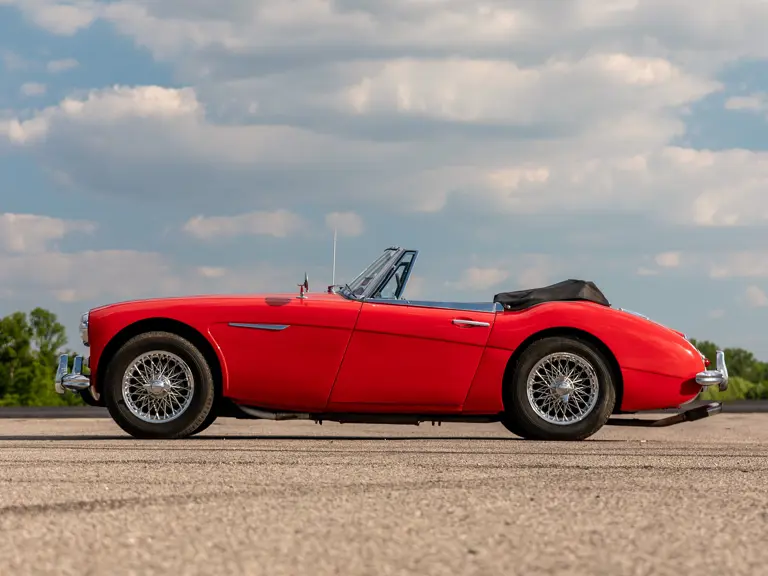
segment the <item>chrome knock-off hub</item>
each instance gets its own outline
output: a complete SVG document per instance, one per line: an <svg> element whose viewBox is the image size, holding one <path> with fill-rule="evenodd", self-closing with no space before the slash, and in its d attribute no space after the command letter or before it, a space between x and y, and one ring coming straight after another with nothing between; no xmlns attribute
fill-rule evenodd
<svg viewBox="0 0 768 576"><path fill-rule="evenodd" d="M147 383L147 390L153 397L158 398L164 397L168 395L172 385L170 379L167 377L161 377L153 379Z"/></svg>
<svg viewBox="0 0 768 576"><path fill-rule="evenodd" d="M556 378L551 387L554 394L563 402L567 403L575 388L574 384L568 377L560 377Z"/></svg>

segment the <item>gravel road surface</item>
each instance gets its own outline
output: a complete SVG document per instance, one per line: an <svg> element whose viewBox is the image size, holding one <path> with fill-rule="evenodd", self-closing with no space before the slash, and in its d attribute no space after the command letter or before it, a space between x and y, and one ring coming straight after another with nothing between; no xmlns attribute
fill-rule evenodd
<svg viewBox="0 0 768 576"><path fill-rule="evenodd" d="M102 419L0 419L0 575L301 575L564 575L765 575L768 552L768 414L722 414L706 420L662 429L606 428L590 440L579 443L522 442L497 425L444 424L409 427L220 420L198 439L166 442L136 441L124 435L111 421Z"/></svg>

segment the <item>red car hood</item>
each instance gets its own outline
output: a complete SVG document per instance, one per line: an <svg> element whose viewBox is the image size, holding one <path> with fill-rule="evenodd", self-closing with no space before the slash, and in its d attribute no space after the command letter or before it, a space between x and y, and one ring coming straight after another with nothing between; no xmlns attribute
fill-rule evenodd
<svg viewBox="0 0 768 576"><path fill-rule="evenodd" d="M255 302L259 301L297 299L297 292L291 293L269 293L247 294L217 295L199 295L155 298L133 300L113 303L94 308L89 313L94 314L102 314L116 311L137 310L152 310L173 307L216 305L249 301ZM342 295L322 293L307 293L307 297L317 301L331 301L341 299Z"/></svg>

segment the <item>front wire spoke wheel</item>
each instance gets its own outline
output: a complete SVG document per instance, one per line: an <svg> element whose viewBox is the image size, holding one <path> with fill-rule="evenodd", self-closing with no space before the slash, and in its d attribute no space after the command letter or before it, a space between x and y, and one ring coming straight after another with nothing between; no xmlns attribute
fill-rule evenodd
<svg viewBox="0 0 768 576"><path fill-rule="evenodd" d="M192 401L194 392L194 377L191 368L180 356L167 351L157 350L144 353L135 358L125 370L122 381L122 394L124 402L133 416L147 423L160 424L172 421L181 416L189 407Z"/></svg>
<svg viewBox="0 0 768 576"><path fill-rule="evenodd" d="M588 361L579 355L565 352L555 352L547 355L539 360L530 371L527 381L527 395L530 406L539 417L549 423L562 426L578 423L588 417L597 404L599 392L599 381L596 371Z"/></svg>

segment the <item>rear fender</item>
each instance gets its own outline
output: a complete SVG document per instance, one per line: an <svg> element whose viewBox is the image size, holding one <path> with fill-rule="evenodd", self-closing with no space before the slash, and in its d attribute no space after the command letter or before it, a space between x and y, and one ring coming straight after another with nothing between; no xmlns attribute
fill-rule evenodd
<svg viewBox="0 0 768 576"><path fill-rule="evenodd" d="M512 351L516 350L534 334L555 329L569 329L581 331L594 337L611 351L622 371L633 370L675 378L690 378L704 368L703 360L694 347L679 333L647 319L616 309L585 302L557 302L539 305L523 311L499 313L488 341L488 346Z"/></svg>
<svg viewBox="0 0 768 576"><path fill-rule="evenodd" d="M592 342L604 352L618 378L617 395L617 411L633 411L677 406L696 397L701 388L695 383L695 374L705 368L699 353L682 334L646 319L620 310L585 302L557 302L539 305L523 311L499 313L488 342L487 366L481 366L480 375L488 375L475 380L464 407L472 411L488 409L497 410L501 405L501 384L514 368L517 358L529 343L547 335L570 334Z"/></svg>

